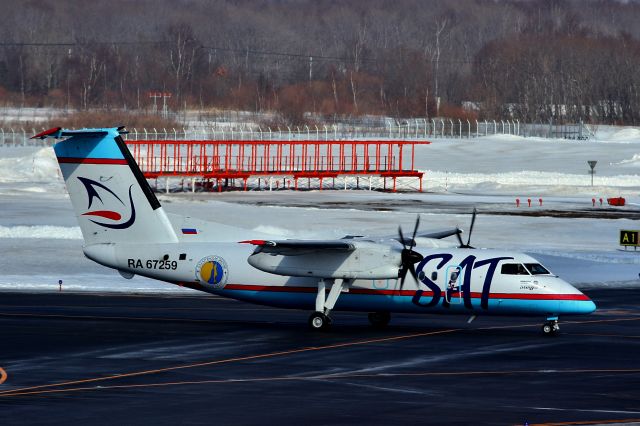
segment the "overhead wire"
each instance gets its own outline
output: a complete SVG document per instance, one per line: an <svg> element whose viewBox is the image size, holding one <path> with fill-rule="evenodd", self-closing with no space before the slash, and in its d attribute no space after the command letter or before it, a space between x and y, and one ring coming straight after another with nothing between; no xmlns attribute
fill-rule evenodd
<svg viewBox="0 0 640 426"><path fill-rule="evenodd" d="M308 60L331 62L353 62L354 58L343 56L335 56L322 54L308 53L285 52L269 50L261 50L250 48L241 48L225 47L206 45L199 45L196 49L201 49L218 52L223 52L259 56L277 57L293 59ZM169 40L162 40L158 41L79 41L57 42L0 42L0 47L81 47L93 45L168 45L174 43ZM477 60L461 59L439 59L439 63L468 64L477 63ZM388 59L365 57L359 59L358 62L371 63L386 62Z"/></svg>

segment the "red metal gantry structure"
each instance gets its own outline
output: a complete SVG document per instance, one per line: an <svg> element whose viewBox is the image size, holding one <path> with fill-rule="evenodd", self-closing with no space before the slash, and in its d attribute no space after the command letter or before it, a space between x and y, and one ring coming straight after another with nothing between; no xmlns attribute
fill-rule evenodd
<svg viewBox="0 0 640 426"><path fill-rule="evenodd" d="M429 144L429 141L398 140L240 140L126 140L127 144L145 176L151 179L161 177L183 177L199 178L205 181L216 181L218 190L221 190L221 181L240 179L246 191L248 178L289 177L294 180L294 189L298 189L298 179L319 179L322 190L324 179L334 179L340 176L378 177L383 178L385 190L387 177L393 180L392 190L396 192L396 179L401 178L418 178L421 192L423 173L415 169L415 146Z"/></svg>

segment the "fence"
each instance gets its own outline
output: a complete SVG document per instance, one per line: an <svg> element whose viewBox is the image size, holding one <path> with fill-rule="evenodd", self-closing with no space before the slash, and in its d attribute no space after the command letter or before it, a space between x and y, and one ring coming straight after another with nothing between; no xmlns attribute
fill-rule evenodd
<svg viewBox="0 0 640 426"><path fill-rule="evenodd" d="M551 138L576 139L587 139L594 136L593 132L583 124L563 124L521 123L517 120L491 121L466 120L442 118L426 119L419 118L399 121L387 119L385 126L354 126L342 124L302 126L281 128L262 128L256 125L221 126L213 125L205 127L148 129L131 128L126 138L130 140L211 140L215 141L234 140L272 141L335 140L421 140L443 138L473 138L498 134ZM50 141L28 139L45 128L22 128L0 128L0 145L19 146L46 146Z"/></svg>
<svg viewBox="0 0 640 426"><path fill-rule="evenodd" d="M307 188L311 187L311 179L318 179L318 187L322 189L324 180L330 180L333 186L336 178L341 178L345 186L349 186L348 177L358 185L358 178L382 178L382 189L387 189L387 177L392 185L389 189L396 191L398 180L411 179L417 181L418 190L422 190L423 173L415 169L415 146L430 144L426 141L364 140L338 141L332 140L306 141L229 140L225 141L197 140L130 140L126 143L147 179L164 177L168 183L171 177L199 179L200 182L213 182L220 191L223 180L228 183L236 179L242 182L241 188L248 190L249 180L283 178L292 184L292 189L299 189L299 180L307 180Z"/></svg>

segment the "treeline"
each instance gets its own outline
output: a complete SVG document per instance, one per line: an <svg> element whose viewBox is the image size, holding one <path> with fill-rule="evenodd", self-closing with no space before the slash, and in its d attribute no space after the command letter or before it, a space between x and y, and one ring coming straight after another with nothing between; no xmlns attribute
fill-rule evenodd
<svg viewBox="0 0 640 426"><path fill-rule="evenodd" d="M81 0L0 0L4 24L0 29L0 103L7 105L50 106L84 109L149 109L153 103L149 92L168 92L170 109L231 109L278 112L279 121L296 124L314 119L371 114L399 117L447 117L533 121L578 121L640 125L640 5L635 1L593 0L515 0L399 1L377 0L338 1L296 0L117 0L88 2Z"/></svg>

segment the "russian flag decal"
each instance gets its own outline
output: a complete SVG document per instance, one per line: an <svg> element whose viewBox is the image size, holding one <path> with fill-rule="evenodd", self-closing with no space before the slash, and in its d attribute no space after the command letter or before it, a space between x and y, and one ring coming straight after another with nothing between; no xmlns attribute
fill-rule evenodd
<svg viewBox="0 0 640 426"><path fill-rule="evenodd" d="M198 233L196 228L182 228L182 233L186 235L195 235Z"/></svg>

